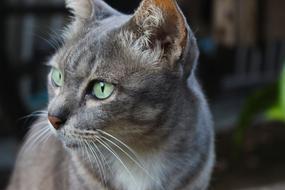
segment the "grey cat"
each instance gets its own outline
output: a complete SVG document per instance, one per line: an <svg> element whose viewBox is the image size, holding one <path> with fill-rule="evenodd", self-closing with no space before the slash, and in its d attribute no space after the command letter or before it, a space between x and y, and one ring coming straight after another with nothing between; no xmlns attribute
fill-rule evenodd
<svg viewBox="0 0 285 190"><path fill-rule="evenodd" d="M82 190L86 189L107 190L205 190L208 186L214 161L214 137L213 126L208 106L195 76L195 70L199 52L195 38L176 2L172 0L143 0L134 15L125 15L113 9L101 0L66 0L67 7L73 10L74 20L64 33L65 43L49 61L52 69L49 75L49 102L48 111L41 113L41 117L32 128L24 145L19 154L14 172L8 190L22 189L27 190L62 190L67 189Z"/></svg>

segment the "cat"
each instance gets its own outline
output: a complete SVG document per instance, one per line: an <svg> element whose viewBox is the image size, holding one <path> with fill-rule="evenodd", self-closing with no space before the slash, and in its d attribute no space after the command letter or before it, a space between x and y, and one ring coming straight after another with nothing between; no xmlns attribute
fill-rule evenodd
<svg viewBox="0 0 285 190"><path fill-rule="evenodd" d="M32 127L25 143L20 151L8 190L63 190L67 189L82 190L88 189L103 190L204 190L208 188L215 158L213 123L209 109L195 74L199 53L195 37L175 0L143 0L133 15L126 15L112 8L101 0L66 0L66 5L73 14L73 20L64 33L64 44L49 61L51 68L48 78L49 105L46 112L42 112L40 118Z"/></svg>

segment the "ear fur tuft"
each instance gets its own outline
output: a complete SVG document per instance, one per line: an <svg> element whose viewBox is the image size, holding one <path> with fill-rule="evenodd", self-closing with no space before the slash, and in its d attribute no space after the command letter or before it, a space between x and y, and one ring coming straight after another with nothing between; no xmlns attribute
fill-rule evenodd
<svg viewBox="0 0 285 190"><path fill-rule="evenodd" d="M66 7L70 9L73 14L74 14L76 18L85 19L91 17L92 13L92 5L93 7L91 0L66 0Z"/></svg>
<svg viewBox="0 0 285 190"><path fill-rule="evenodd" d="M104 2L103 0L65 0L66 6L71 12L74 15L72 23L69 25L64 33L64 37L66 38L70 38L75 34L82 29L85 21L89 19L89 20L96 21L102 20L111 16L116 15L121 15L121 13L115 10Z"/></svg>

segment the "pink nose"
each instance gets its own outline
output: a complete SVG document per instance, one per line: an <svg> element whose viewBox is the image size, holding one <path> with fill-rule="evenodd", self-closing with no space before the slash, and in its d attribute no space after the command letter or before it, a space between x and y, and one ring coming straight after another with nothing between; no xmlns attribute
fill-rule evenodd
<svg viewBox="0 0 285 190"><path fill-rule="evenodd" d="M64 122L59 118L55 116L48 116L48 119L54 128L57 130L62 126Z"/></svg>

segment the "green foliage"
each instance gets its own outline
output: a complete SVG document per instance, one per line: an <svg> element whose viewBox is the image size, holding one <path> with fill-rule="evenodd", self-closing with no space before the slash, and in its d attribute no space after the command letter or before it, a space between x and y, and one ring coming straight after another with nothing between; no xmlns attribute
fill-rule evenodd
<svg viewBox="0 0 285 190"><path fill-rule="evenodd" d="M269 121L281 121L285 122L285 62L281 75L280 80L275 83L257 91L256 91L247 98L245 103L241 111L237 124L238 126L234 135L234 143L236 148L236 152L240 152L240 149L244 141L245 134L247 129L258 114L265 114L265 118Z"/></svg>
<svg viewBox="0 0 285 190"><path fill-rule="evenodd" d="M267 119L270 120L282 121L285 122L285 65L284 63L284 67L281 74L281 78L279 82L279 92L278 102L269 109L268 110L266 113Z"/></svg>
<svg viewBox="0 0 285 190"><path fill-rule="evenodd" d="M277 98L278 91L278 87L277 83L275 83L255 92L249 96L247 98L239 116L237 124L239 128L237 128L234 136L234 140L236 145L241 145L243 141L244 135L247 128L251 123L256 116L256 115L261 113L263 112L274 104Z"/></svg>

